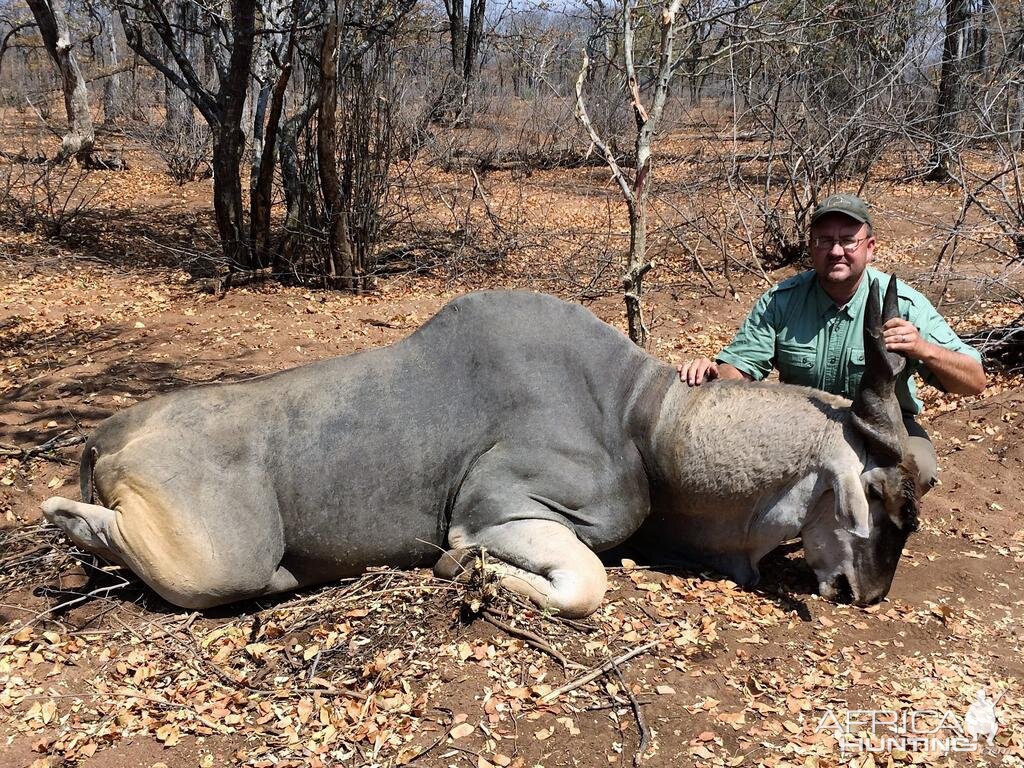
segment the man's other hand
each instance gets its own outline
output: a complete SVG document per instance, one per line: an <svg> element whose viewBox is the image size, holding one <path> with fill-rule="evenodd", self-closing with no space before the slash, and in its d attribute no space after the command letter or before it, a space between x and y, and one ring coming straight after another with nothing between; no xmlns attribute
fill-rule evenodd
<svg viewBox="0 0 1024 768"><path fill-rule="evenodd" d="M704 382L719 378L719 369L717 363L707 358L696 358L683 363L677 366L677 370L681 381L686 383L690 386L698 386Z"/></svg>
<svg viewBox="0 0 1024 768"><path fill-rule="evenodd" d="M913 360L924 360L929 350L930 344L920 336L918 329L913 324L900 317L890 319L883 327L883 338L887 351L900 353Z"/></svg>

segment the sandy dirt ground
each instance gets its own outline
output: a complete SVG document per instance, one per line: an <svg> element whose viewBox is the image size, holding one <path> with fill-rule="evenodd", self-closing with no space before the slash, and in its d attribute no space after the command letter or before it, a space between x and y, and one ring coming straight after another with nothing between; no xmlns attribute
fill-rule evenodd
<svg viewBox="0 0 1024 768"><path fill-rule="evenodd" d="M574 623L545 616L484 584L450 585L421 572L388 571L274 600L193 614L169 606L121 570L92 562L40 521L39 503L54 492L76 496L78 440L109 415L161 392L200 382L233 380L396 341L412 332L449 299L475 286L536 286L578 299L564 284L533 280L513 260L485 277L457 279L435 273L384 278L371 295L353 296L274 284L249 284L219 297L202 293L166 250L209 237L202 183L179 190L149 171L110 174L95 212L58 240L12 227L0 232L0 526L0 767L254 765L578 766L1020 764L1024 761L1024 622L1024 383L998 374L980 398L954 398L929 390L924 424L934 437L942 482L923 502L921 531L911 538L888 599L866 610L820 600L797 543L770 555L761 586L744 590L712 573L674 572L621 564L611 571L608 597L594 617ZM764 286L747 275L736 298L711 296L690 284L657 284L650 297L653 354L670 362L720 349ZM869 730L864 712L879 711L876 736L898 736L884 718L918 713L912 731L947 740L956 736L967 708L981 688L998 698L994 744L961 754L890 746L877 755L841 753L833 723L853 716L852 733ZM929 258L905 247L917 234L910 225L892 230L879 267L915 278ZM549 206L582 204L568 190L592 183L590 170L577 179L547 179ZM1007 310L966 290L958 298L979 308L963 323L981 325ZM621 302L611 292L585 303L603 319L623 328ZM506 180L494 176L495 199ZM894 195L892 209L909 204Z"/></svg>

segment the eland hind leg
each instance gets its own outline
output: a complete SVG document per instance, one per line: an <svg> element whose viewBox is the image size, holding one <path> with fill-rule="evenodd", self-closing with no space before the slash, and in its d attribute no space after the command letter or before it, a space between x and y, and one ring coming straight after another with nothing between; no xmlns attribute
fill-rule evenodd
<svg viewBox="0 0 1024 768"><path fill-rule="evenodd" d="M189 609L200 610L235 601L293 589L300 585L288 570L278 565L281 556L255 557L244 548L232 547L233 542L216 542L176 516L168 516L160 504L149 504L142 494L121 490L121 501L115 509L54 496L42 504L45 517L64 531L76 545L107 560L127 567L168 602ZM175 518L175 524L168 524L169 517ZM239 531L239 540L245 539Z"/></svg>

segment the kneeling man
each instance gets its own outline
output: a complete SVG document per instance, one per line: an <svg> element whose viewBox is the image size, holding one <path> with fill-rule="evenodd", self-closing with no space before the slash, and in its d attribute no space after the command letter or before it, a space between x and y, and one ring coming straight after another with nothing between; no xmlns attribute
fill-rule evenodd
<svg viewBox="0 0 1024 768"><path fill-rule="evenodd" d="M781 382L812 387L852 399L864 370L863 327L865 305L871 278L885 285L890 277L867 266L873 261L875 242L869 208L858 196L839 193L828 198L811 214L810 249L813 268L776 285L760 297L732 342L715 359L697 358L678 366L680 378L693 387L714 378L760 380L777 368ZM936 482L937 469L936 454L926 432L915 420L922 408L912 376L918 372L927 383L954 394L981 394L987 380L979 353L960 339L926 298L902 281L898 283L900 317L887 321L883 330L887 350L903 354L908 362L895 387L909 436L909 447L919 467L922 494Z"/></svg>

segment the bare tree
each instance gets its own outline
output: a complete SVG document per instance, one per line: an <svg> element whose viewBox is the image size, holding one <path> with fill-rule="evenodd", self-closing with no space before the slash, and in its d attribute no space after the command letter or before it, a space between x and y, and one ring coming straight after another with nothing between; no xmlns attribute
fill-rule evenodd
<svg viewBox="0 0 1024 768"><path fill-rule="evenodd" d="M54 0L27 0L43 40L44 46L57 67L62 82L68 129L62 140L57 160L63 160L75 157L84 161L88 159L93 149L95 138L86 85L74 52L67 18L61 6Z"/></svg>
<svg viewBox="0 0 1024 768"><path fill-rule="evenodd" d="M576 82L577 115L595 145L602 153L627 205L630 227L630 242L622 282L626 306L629 336L634 343L642 347L646 345L648 332L644 319L642 305L642 280L653 264L647 253L648 197L652 179L652 141L664 108L673 71L673 45L676 32L676 19L682 0L668 0L661 11L659 55L650 110L643 103L634 54L634 35L633 12L636 0L624 0L622 12L623 50L627 89L636 125L635 153L636 165L632 178L628 178L608 146L594 128L587 113L583 92L583 87L590 65L590 53L584 52L583 65Z"/></svg>
<svg viewBox="0 0 1024 768"><path fill-rule="evenodd" d="M486 0L469 0L469 13L468 24L465 14L465 0L443 0L448 20L450 50L453 76L447 88L443 89L436 111L438 115L450 120L459 120L466 109L469 96L469 87L479 71L479 57L486 7Z"/></svg>
<svg viewBox="0 0 1024 768"><path fill-rule="evenodd" d="M1013 43L1008 50L1006 71L1010 74L1008 78L1007 120L1011 147L1016 151L1020 151L1024 145L1024 7L1020 12L1016 34L1012 36Z"/></svg>
<svg viewBox="0 0 1024 768"><path fill-rule="evenodd" d="M962 137L958 130L961 108L964 101L966 37L969 18L969 0L946 0L945 7L946 19L941 72L935 111L935 123L931 169L928 177L936 181L949 181L952 177L952 169L959 159L959 147Z"/></svg>
<svg viewBox="0 0 1024 768"><path fill-rule="evenodd" d="M364 58L372 54L375 69L394 69L395 55L376 56L396 27L415 4L415 0L403 0L396 4L383 0L330 0L320 30L310 30L296 49L302 56L302 94L296 94L299 106L280 121L276 143L279 149L281 174L287 207L284 238L274 270L287 269L301 279L313 279L333 287L360 291L369 285L368 248L354 245L352 218L366 213L355 210L354 201L367 199L352 194L351 179L360 179L362 164L390 155L390 143L395 140L392 126L386 123L371 150L352 152L354 136L378 124L379 112L390 110L397 94L377 91L373 81L364 81L354 87L366 89L365 99L353 99L347 94L353 71L359 71ZM360 225L358 235L371 231ZM387 162L381 171L386 182ZM315 114L315 126L309 126Z"/></svg>
<svg viewBox="0 0 1024 768"><path fill-rule="evenodd" d="M160 0L140 0L139 6L120 5L122 23L131 48L186 94L208 123L212 132L215 214L223 253L230 270L253 268L252 259L244 224L240 170L245 144L245 135L241 125L251 70L255 33L256 0L230 0L230 19L211 14L211 22L223 43L211 49L219 80L218 90L210 90L188 57L177 26L172 22ZM148 28L157 35L174 65L146 39L143 31Z"/></svg>
<svg viewBox="0 0 1024 768"><path fill-rule="evenodd" d="M327 278L330 284L350 289L356 288L354 261L348 231L348 214L342 203L341 182L336 155L338 143L337 126L337 113L340 9L338 0L334 0L327 23L320 55L320 97L317 126L317 149L321 191L323 196L327 221Z"/></svg>
<svg viewBox="0 0 1024 768"><path fill-rule="evenodd" d="M277 46L269 47L268 53L280 69L269 95L269 108L265 125L263 121L263 110L257 109L253 136L259 136L262 140L255 142L250 180L250 219L253 260L257 269L271 266L270 239L273 180L286 93L293 71L293 59L297 37L301 0L294 0L291 9L291 25L282 57Z"/></svg>
<svg viewBox="0 0 1024 768"><path fill-rule="evenodd" d="M192 135L195 122L195 108L185 92L171 78L164 77L164 135L172 141ZM167 9L168 20L175 29L180 46L187 59L194 64L202 60L200 40L202 36L199 26L199 13L196 5L186 2L170 4ZM165 59L167 67L174 71L179 71L172 55Z"/></svg>
<svg viewBox="0 0 1024 768"><path fill-rule="evenodd" d="M99 29L95 44L96 59L101 68L103 79L103 91L102 102L104 123L113 123L120 113L121 86L120 55L118 39L115 27L115 15L111 7L105 2L91 3L88 7L90 13L97 22Z"/></svg>

